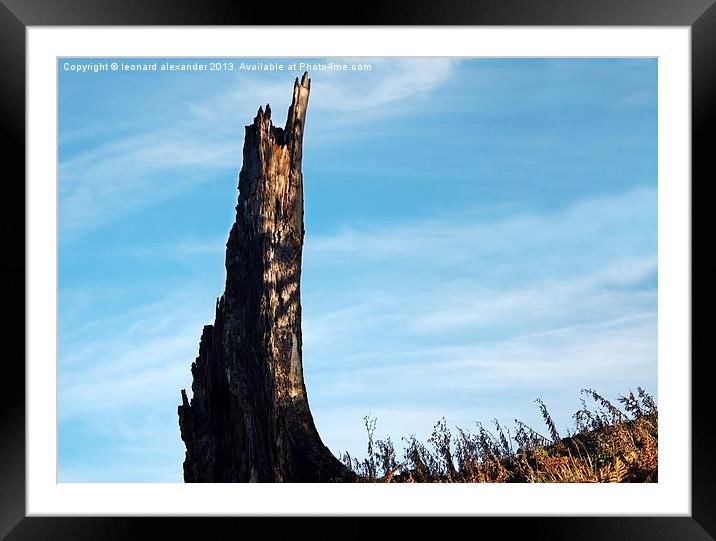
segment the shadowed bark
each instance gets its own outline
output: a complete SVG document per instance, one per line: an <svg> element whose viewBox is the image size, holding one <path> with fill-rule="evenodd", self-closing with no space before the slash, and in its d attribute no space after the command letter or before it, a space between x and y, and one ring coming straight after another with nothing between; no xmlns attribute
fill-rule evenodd
<svg viewBox="0 0 716 541"><path fill-rule="evenodd" d="M300 288L301 260L304 234L303 209L302 144L310 81L306 72L300 82L296 79L285 128L272 126L270 105L260 109L252 124L246 127L236 218L227 242L225 291L216 304L215 323L204 327L197 358L191 367L193 378L191 403L182 389L182 403L178 409L181 436L186 446L184 482L322 482L350 480L353 474L336 459L322 442L312 419L303 378Z"/></svg>

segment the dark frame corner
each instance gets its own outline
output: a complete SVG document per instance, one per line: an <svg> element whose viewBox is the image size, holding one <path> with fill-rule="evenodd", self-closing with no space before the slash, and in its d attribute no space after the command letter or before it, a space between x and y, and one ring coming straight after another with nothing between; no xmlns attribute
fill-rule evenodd
<svg viewBox="0 0 716 541"><path fill-rule="evenodd" d="M4 149L14 167L14 176L5 175L4 190L14 190L13 199L25 201L25 31L27 26L110 25L189 25L308 24L485 25L679 26L691 27L692 81L692 180L692 223L692 286L700 289L692 304L692 347L703 354L692 359L692 517L677 518L500 518L460 519L487 521L503 529L508 519L511 533L524 533L539 539L688 539L701 540L716 539L716 471L711 464L716 445L711 427L715 410L710 388L709 359L703 352L710 329L709 314L716 301L716 264L710 250L695 251L696 240L707 241L711 226L704 212L712 199L707 191L713 177L711 140L716 140L716 7L715 0L633 0L619 4L586 0L501 0L425 2L419 6L408 0L395 0L354 6L354 16L342 22L336 12L303 6L300 19L294 19L294 12L267 10L260 4L224 0L203 4L177 0L170 6L157 0L94 1L0 0L0 77L0 131ZM14 232L25 222L25 204L8 204L3 212L4 252L0 266L6 306L15 306L3 328L5 341L20 350L5 356L0 421L0 539L138 539L150 536L155 528L162 538L212 538L217 525L238 519L99 518L25 518L25 370L18 358L25 356L25 236ZM385 528L385 519L307 519L272 519L271 530L274 534L294 533L298 521L312 532L327 531L341 538L359 538ZM400 522L401 531L424 529L423 519ZM440 526L444 534L450 526Z"/></svg>

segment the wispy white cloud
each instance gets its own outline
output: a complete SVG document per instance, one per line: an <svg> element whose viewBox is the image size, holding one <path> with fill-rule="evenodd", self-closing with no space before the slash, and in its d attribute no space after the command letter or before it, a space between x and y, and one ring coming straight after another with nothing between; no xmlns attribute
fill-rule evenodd
<svg viewBox="0 0 716 541"><path fill-rule="evenodd" d="M368 113L372 115L390 113L390 107L397 103L405 104L428 95L452 77L461 60L448 58L432 59L347 59L346 62L369 62L374 68L369 77L346 78L335 72L329 77L317 79L321 82L312 93L312 105L319 110L353 113Z"/></svg>
<svg viewBox="0 0 716 541"><path fill-rule="evenodd" d="M271 101L278 125L282 124L290 101L290 78L278 80L259 75L238 74L230 88L213 94L173 103L177 111L176 120L157 125L148 117L144 122L153 128L108 140L97 136L98 143L61 161L59 167L60 224L64 237L76 235L106 224L125 214L166 199L211 179L210 171L222 170L223 174L239 169L244 125L249 123L259 106ZM455 62L449 59L432 61L427 65L420 61L374 59L375 70L367 77L357 78L344 74L319 72L311 96L312 121L320 125L347 121L356 125L368 120L368 115L396 114L398 104L410 104L417 97L426 95L451 76ZM65 140L83 134L75 132L61 136ZM314 146L322 138L312 138Z"/></svg>
<svg viewBox="0 0 716 541"><path fill-rule="evenodd" d="M657 289L652 283L657 271L656 236L656 190L638 189L611 196L585 199L564 208L479 222L458 215L453 219L347 229L334 234L306 236L305 274L338 275L327 287L340 293L326 297L304 291L304 317L306 382L318 422L331 449L362 452L362 440L346 437L346 418L354 429L360 429L363 414L379 411L397 436L426 432L426 415L416 415L414 422L399 412L407 407L441 404L431 420L447 415L449 422L468 428L476 420L487 422L494 416L509 424L514 416L540 424L533 398L547 396L558 406L552 413L562 431L571 425L570 414L579 407L579 389L591 386L612 397L640 384L655 392L657 349Z"/></svg>
<svg viewBox="0 0 716 541"><path fill-rule="evenodd" d="M657 269L655 256L637 259L629 258L617 261L591 275L569 279L540 281L525 287L503 290L487 288L475 291L475 287L455 293L450 292L439 301L437 307L417 317L413 323L415 329L424 332L441 332L447 330L516 324L532 324L553 325L563 321L572 321L587 317L611 316L615 313L629 313L638 312L655 303L656 291L626 291L614 288L641 282L651 276Z"/></svg>
<svg viewBox="0 0 716 541"><path fill-rule="evenodd" d="M138 244L124 247L114 252L113 256L118 258L141 259L151 258L155 259L168 259L180 262L186 262L200 258L204 259L209 258L215 262L223 261L229 232L228 227L226 233L219 236L202 237L194 235L179 238L160 246L152 245L152 246Z"/></svg>
<svg viewBox="0 0 716 541"><path fill-rule="evenodd" d="M158 405L164 408L177 401L180 388L190 386L190 376L188 368L198 351L198 342L202 327L213 318L212 297L204 290L204 295L195 292L175 295L129 310L119 315L109 315L80 326L66 336L62 336L58 384L60 400L59 418L94 416L100 411L114 411L119 413L128 409L156 411ZM94 404L88 411L87 404Z"/></svg>
<svg viewBox="0 0 716 541"><path fill-rule="evenodd" d="M527 250L547 256L551 253L561 254L566 250L582 251L591 256L595 250L628 251L632 246L644 250L644 240L651 240L646 246L655 248L656 203L657 195L656 189L643 187L610 196L598 196L579 201L561 209L539 213L513 215L487 222L463 210L449 221L437 219L386 226L366 224L361 228L349 227L331 235L306 235L306 251L315 254L327 253L346 254L362 258L416 258L447 262L463 261L478 255L488 257L498 252L502 255L518 256ZM595 244L588 243L596 237L611 241ZM498 260L488 264L499 264Z"/></svg>
<svg viewBox="0 0 716 541"><path fill-rule="evenodd" d="M445 416L451 425L470 429L477 420L487 424L495 417L508 427L516 416L538 428L542 425L533 402L536 397L546 397L555 421L562 432L572 427L571 414L579 408L579 389L594 388L613 399L620 394L639 385L655 391L657 343L656 338L656 313L650 313L628 321L613 321L561 329L559 333L518 337L500 341L479 341L458 347L452 346L383 353L384 363L362 361L345 369L319 371L310 375L307 382L313 404L333 404L330 409L317 408L315 416L330 449L363 452L364 440L357 437L362 417L369 413L388 423L386 433L396 439L415 433L424 437L429 435L429 424ZM408 405L416 410L414 416L401 413Z"/></svg>
<svg viewBox="0 0 716 541"><path fill-rule="evenodd" d="M207 170L226 169L236 165L236 157L240 155L240 139L236 138L227 140L205 139L182 132L178 127L125 138L84 152L59 163L59 205L61 233L64 241L70 236L104 225L125 214L169 198L194 186L212 180Z"/></svg>
<svg viewBox="0 0 716 541"><path fill-rule="evenodd" d="M428 96L453 76L461 60L448 58L426 59L357 58L353 59L341 59L341 62L369 63L372 67L371 71L350 73L335 71L311 72L312 84L310 101L311 121L339 120L343 122L358 123L365 121L367 117L397 114L404 107L415 109L415 100ZM226 118L241 120L245 123L255 114L259 105L271 104L275 123L282 124L292 96L286 89L288 77L268 79L241 72L236 75L235 83L229 89L203 100L191 102L188 107L196 116L214 124L224 124ZM344 117L341 113L351 113Z"/></svg>
<svg viewBox="0 0 716 541"><path fill-rule="evenodd" d="M180 401L179 389L191 387L190 365L198 353L198 343L203 325L209 323L214 312L211 292L186 291L115 314L108 315L72 328L70 333L61 335L58 377L58 424L61 436L60 446L73 441L73 434L92 434L92 444L89 449L80 448L71 453L60 453L59 478L61 482L180 482L184 449L179 436L176 409Z"/></svg>
<svg viewBox="0 0 716 541"><path fill-rule="evenodd" d="M494 391L529 388L537 392L541 389L569 386L574 384L605 383L611 386L620 379L628 379L636 374L635 370L655 362L656 346L656 313L652 312L637 318L612 320L560 329L559 333L535 333L497 341L483 340L458 346L430 347L385 353L396 358L386 363L349 367L351 378L343 379L341 372L317 371L314 377L323 381L321 393L334 393L340 396L357 396L367 392L374 396L387 392L396 380L401 381L401 392L406 391L418 396L427 389L447 392L463 390L474 391L483 390Z"/></svg>
<svg viewBox="0 0 716 541"><path fill-rule="evenodd" d="M546 332L570 325L594 324L651 312L656 307L656 288L645 285L656 276L655 191L642 189L608 197L597 197L545 213L510 217L491 222L476 223L463 220L422 222L348 230L331 235L307 235L304 262L304 307L306 347L321 359L337 354L333 346L347 339L352 345L345 357L352 358L380 336L390 335L414 342L413 334L432 340L454 340L468 332L478 333L482 339L493 339L507 332L528 333ZM317 277L330 275L333 294L327 297L310 291L311 284L326 284ZM384 353L390 344L380 343Z"/></svg>

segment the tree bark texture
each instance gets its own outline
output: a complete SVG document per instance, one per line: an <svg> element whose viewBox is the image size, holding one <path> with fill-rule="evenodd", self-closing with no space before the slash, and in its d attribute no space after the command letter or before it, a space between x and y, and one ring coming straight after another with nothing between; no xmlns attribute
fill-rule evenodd
<svg viewBox="0 0 716 541"><path fill-rule="evenodd" d="M311 81L305 73L301 81L296 79L285 128L272 126L270 106L259 110L251 125L246 126L236 217L226 245L226 280L224 293L216 302L215 323L204 327L197 357L191 368L193 397L189 403L185 390L181 390L182 402L178 409L181 436L186 446L184 482L325 482L350 480L354 475L322 444L310 411L303 377L300 286L302 250L304 235L303 209L302 142Z"/></svg>

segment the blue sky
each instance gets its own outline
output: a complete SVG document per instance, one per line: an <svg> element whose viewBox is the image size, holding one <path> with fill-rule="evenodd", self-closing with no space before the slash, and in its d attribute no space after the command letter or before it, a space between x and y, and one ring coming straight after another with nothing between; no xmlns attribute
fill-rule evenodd
<svg viewBox="0 0 716 541"><path fill-rule="evenodd" d="M571 427L582 388L591 387L611 398L639 385L657 395L657 60L651 59L350 59L373 66L369 72L314 71L304 144L305 213L306 231L302 285L305 378L314 419L330 450L364 456L363 415L378 417L377 437L427 436L438 418L468 430L496 418L509 427L517 417L541 431L543 426L535 399L542 397L562 432ZM262 104L270 102L276 121L283 122L296 72L73 72L62 66L92 62L86 59L59 59L59 244L58 433L60 482L180 482L184 449L178 430L179 388L191 388L190 365L196 356L202 326L212 321L215 301L224 287L224 244L234 216L244 130Z"/></svg>

